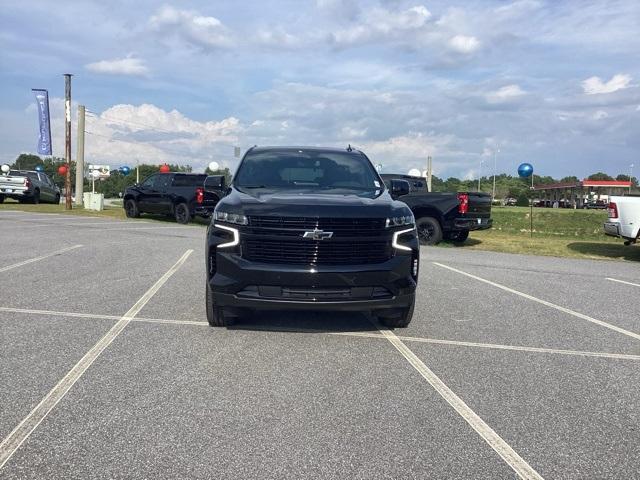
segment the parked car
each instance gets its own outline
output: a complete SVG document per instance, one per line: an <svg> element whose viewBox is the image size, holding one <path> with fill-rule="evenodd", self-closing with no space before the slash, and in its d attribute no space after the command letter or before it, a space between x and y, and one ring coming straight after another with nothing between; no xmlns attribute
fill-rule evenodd
<svg viewBox="0 0 640 480"><path fill-rule="evenodd" d="M214 192L205 192L204 182L208 175L202 174L176 173L157 173L147 178L142 182L126 189L123 198L123 207L128 218L137 218L143 213L163 214L173 216L178 223L186 224L196 216L209 217L220 197Z"/></svg>
<svg viewBox="0 0 640 480"><path fill-rule="evenodd" d="M414 177L398 174L381 174L388 188L393 180L398 179L406 180L413 186L411 191L399 199L409 206L416 219L416 225L421 245L435 245L444 239L463 243L468 237L470 231L487 229L492 227L491 210L491 195L487 193L473 192L429 192L424 188L417 187L420 177Z"/></svg>
<svg viewBox="0 0 640 480"><path fill-rule="evenodd" d="M596 201L590 201L585 203L583 208L588 209L607 209L609 204L606 201L602 200L598 200Z"/></svg>
<svg viewBox="0 0 640 480"><path fill-rule="evenodd" d="M21 170L10 170L7 175L0 175L0 203L4 202L5 198L10 198L15 199L22 203L28 202L38 204L36 203L45 202L58 204L60 201L60 190L54 183L49 176L42 172Z"/></svg>
<svg viewBox="0 0 640 480"><path fill-rule="evenodd" d="M231 185L227 186L223 176L209 176L204 188L224 195L218 203L207 233L205 260L206 264L206 308L209 325L224 326L255 309L352 311L370 312L389 327L407 327L413 315L419 266L419 247L413 215L406 204L395 199L409 193L409 184L402 180L392 180L387 188L366 155L359 150L297 147L253 147L245 153Z"/></svg>
<svg viewBox="0 0 640 480"><path fill-rule="evenodd" d="M612 196L608 205L608 221L604 223L604 232L608 235L625 239L625 245L629 245L637 242L640 237L640 196Z"/></svg>

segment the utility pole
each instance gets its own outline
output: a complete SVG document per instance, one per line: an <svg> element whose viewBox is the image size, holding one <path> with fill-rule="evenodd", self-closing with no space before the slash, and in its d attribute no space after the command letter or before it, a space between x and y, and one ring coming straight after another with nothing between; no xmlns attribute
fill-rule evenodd
<svg viewBox="0 0 640 480"><path fill-rule="evenodd" d="M427 160L427 171L426 169L427 177L426 179L427 183L427 188L428 192L432 192L432 157L428 155Z"/></svg>
<svg viewBox="0 0 640 480"><path fill-rule="evenodd" d="M71 184L71 78L72 74L64 74L65 80L65 156L67 164L67 169L65 179L65 210L72 210Z"/></svg>
<svg viewBox="0 0 640 480"><path fill-rule="evenodd" d="M83 206L84 168L84 163L85 123L85 105L78 105L77 136L77 150L75 187L76 193L76 200L75 202L76 206Z"/></svg>
<svg viewBox="0 0 640 480"><path fill-rule="evenodd" d="M494 201L495 199L496 181L497 161L497 152L498 154L500 152L499 148L495 147L497 148L494 151L494 165L493 178L492 199L492 205Z"/></svg>
<svg viewBox="0 0 640 480"><path fill-rule="evenodd" d="M477 191L480 192L481 178L481 170L483 162L483 160L484 159L480 158L479 165L478 180L478 184Z"/></svg>
<svg viewBox="0 0 640 480"><path fill-rule="evenodd" d="M139 174L139 160L140 159L136 160L137 164L136 169L136 183L138 184L140 183Z"/></svg>
<svg viewBox="0 0 640 480"><path fill-rule="evenodd" d="M632 182L632 173L634 165L633 163L631 164L630 165L630 170L629 179L630 183L629 188L629 194L631 194L633 180Z"/></svg>

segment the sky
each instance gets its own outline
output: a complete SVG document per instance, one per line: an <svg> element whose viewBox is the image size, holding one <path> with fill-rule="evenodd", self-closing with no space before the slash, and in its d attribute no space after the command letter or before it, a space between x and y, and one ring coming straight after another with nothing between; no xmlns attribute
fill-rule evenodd
<svg viewBox="0 0 640 480"><path fill-rule="evenodd" d="M87 106L85 161L112 166L167 162L192 165L197 172L213 161L235 169L234 145L244 150L253 145L316 145L360 148L385 172L404 173L413 168L424 170L427 156L432 156L435 175L470 179L497 171L515 175L518 164L529 161L539 175L584 177L599 170L614 175L640 169L640 2L636 0L528 0L374 1L338 0L181 1L167 2L2 0L0 19L0 163L12 162L19 153L36 151L38 131L36 106L31 88L46 88L50 94L54 156L64 156L64 73L73 73L73 157L76 144L76 105Z"/></svg>

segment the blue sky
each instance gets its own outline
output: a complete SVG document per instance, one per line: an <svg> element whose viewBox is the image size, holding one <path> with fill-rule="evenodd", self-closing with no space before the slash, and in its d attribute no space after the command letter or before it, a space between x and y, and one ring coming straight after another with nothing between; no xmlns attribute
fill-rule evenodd
<svg viewBox="0 0 640 480"><path fill-rule="evenodd" d="M491 173L496 149L498 170L514 174L518 163L530 161L541 175L582 177L599 170L614 174L627 172L632 162L640 172L640 1L615 1L478 1L330 0L194 1L168 2L20 1L4 0L0 15L0 162L12 161L20 152L34 152L37 138L37 118L31 88L48 88L51 96L54 154L63 156L63 72L73 73L73 100L93 112L87 119L87 161L115 166L140 162L190 164L199 169L214 160L234 169L233 146L270 145L356 145L387 172L424 168L426 156L432 154L437 175L473 178L483 159L482 174Z"/></svg>

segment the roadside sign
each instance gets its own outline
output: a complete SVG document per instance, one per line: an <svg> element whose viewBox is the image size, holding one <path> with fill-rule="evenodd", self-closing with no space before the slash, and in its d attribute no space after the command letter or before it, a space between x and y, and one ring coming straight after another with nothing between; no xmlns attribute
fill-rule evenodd
<svg viewBox="0 0 640 480"><path fill-rule="evenodd" d="M89 177L97 179L105 179L110 177L110 165L103 165L89 164L88 169Z"/></svg>

